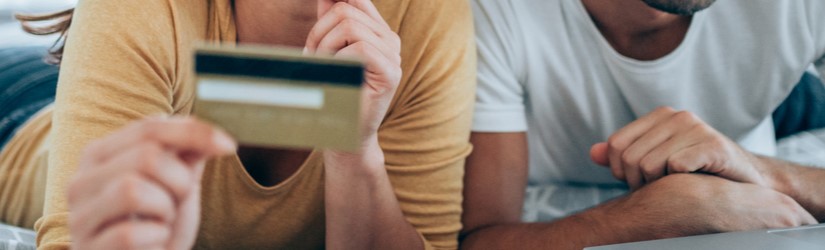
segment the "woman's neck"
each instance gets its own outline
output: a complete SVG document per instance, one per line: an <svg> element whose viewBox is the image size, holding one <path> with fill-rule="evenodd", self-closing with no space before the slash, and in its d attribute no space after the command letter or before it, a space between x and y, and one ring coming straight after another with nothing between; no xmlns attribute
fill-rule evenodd
<svg viewBox="0 0 825 250"><path fill-rule="evenodd" d="M237 30L237 39L239 43L245 43L299 47L303 47L308 34L317 20L317 1L299 0L236 0L234 3L235 19Z"/></svg>

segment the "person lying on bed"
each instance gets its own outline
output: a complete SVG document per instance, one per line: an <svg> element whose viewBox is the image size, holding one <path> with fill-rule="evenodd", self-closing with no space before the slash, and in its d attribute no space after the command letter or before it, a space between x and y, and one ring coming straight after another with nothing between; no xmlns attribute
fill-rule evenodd
<svg viewBox="0 0 825 250"><path fill-rule="evenodd" d="M820 73L825 73L825 17L820 13L825 7L825 1L715 0L473 0L479 53L479 87L471 141L476 149L467 161L463 239L462 247L486 249L581 249L588 246L721 232L797 226L825 221L825 170L775 159L777 143L771 114L790 93L808 67L814 64ZM806 87L822 89L820 81ZM818 114L808 114L812 119L823 120ZM522 203L528 208L522 218Z"/></svg>
<svg viewBox="0 0 825 250"><path fill-rule="evenodd" d="M18 212L0 211L0 215L15 214L20 217L0 220L28 222L44 214L35 224L39 247L46 249L186 249L194 247L216 249L398 249L456 249L460 222L463 161L472 149L468 141L475 80L475 55L470 8L466 1L363 0L322 0L164 1L88 0L56 19L70 25L61 64L60 77L55 102L30 118L7 144L0 155L0 173L25 173L0 180L0 196L28 198L13 206ZM190 116L194 96L193 45L203 40L226 45L258 44L306 48L307 53L323 53L362 58L367 65L362 102L362 147L356 154L325 150L267 150L237 145L227 134Z"/></svg>

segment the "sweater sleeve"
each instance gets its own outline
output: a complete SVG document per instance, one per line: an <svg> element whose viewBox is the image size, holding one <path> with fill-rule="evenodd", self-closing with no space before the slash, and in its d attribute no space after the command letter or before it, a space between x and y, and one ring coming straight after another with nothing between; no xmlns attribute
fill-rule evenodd
<svg viewBox="0 0 825 250"><path fill-rule="evenodd" d="M404 16L400 30L397 31L402 40L402 81L391 107L379 131L379 142L385 154L386 166L392 184L406 219L421 233L428 249L454 249L458 248L457 237L460 229L464 160L471 150L469 135L474 98L476 57L472 26L471 10L468 1L450 0L446 1L440 0L425 1L411 0L405 13L396 13ZM380 4L399 4L399 1L384 1Z"/></svg>
<svg viewBox="0 0 825 250"><path fill-rule="evenodd" d="M165 0L86 0L80 2L76 9L68 36L58 84L53 118L52 145L50 149L44 215L36 224L38 246L42 249L68 249L71 241L68 226L67 186L77 167L82 150L91 141L105 136L130 122L147 116L172 113L173 91L177 72L176 65L177 57L174 25L169 2Z"/></svg>

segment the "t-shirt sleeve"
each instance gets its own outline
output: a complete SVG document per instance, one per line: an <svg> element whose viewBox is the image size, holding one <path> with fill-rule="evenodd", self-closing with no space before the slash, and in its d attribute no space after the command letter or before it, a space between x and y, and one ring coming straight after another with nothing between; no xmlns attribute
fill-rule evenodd
<svg viewBox="0 0 825 250"><path fill-rule="evenodd" d="M417 0L405 1L392 0L377 2L379 9L401 9L399 13L382 13L386 16L403 15L403 19L394 19L390 26L400 26L398 33L402 40L402 80L388 113L379 130L379 142L384 152L387 172L405 218L422 236L428 249L457 249L458 234L461 228L462 196L464 160L471 150L469 139L475 85L476 61L471 12L469 2L448 0L422 1ZM398 4L410 4L405 8L390 7Z"/></svg>
<svg viewBox="0 0 825 250"><path fill-rule="evenodd" d="M814 64L817 72L819 73L820 77L825 77L825 11L825 1L817 0L806 0L804 8L805 14L807 18L807 24L813 41L814 51L816 52Z"/></svg>
<svg viewBox="0 0 825 250"><path fill-rule="evenodd" d="M44 216L35 224L39 249L68 249L70 244L68 224L67 184L75 172L83 149L92 140L103 137L130 122L151 115L172 114L173 85L176 74L176 45L170 6L166 0L86 0L80 2L75 11L64 54L56 96L47 181Z"/></svg>
<svg viewBox="0 0 825 250"><path fill-rule="evenodd" d="M478 85L472 130L476 132L522 132L527 130L524 88L514 67L518 67L517 57L522 55L518 49L524 47L516 43L519 37L513 29L515 18L509 1L495 0L473 0L473 6L478 54Z"/></svg>

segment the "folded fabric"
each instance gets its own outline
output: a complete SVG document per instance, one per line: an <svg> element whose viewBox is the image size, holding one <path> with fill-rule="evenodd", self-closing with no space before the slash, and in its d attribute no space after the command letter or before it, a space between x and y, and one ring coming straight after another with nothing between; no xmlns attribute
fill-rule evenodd
<svg viewBox="0 0 825 250"><path fill-rule="evenodd" d="M36 249L35 244L35 232L31 230L11 226L0 223L0 249L7 250L27 250L31 249L32 250Z"/></svg>

